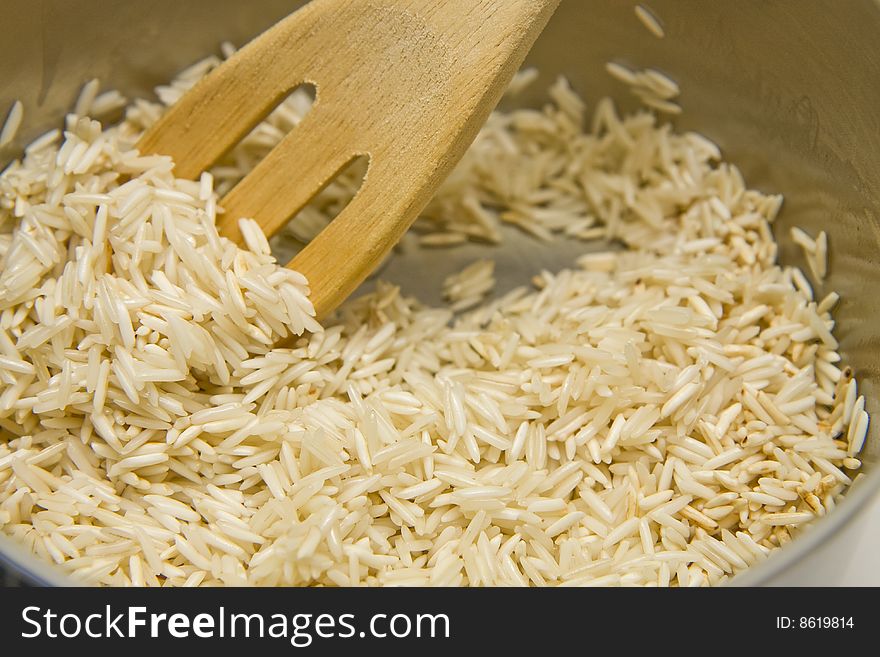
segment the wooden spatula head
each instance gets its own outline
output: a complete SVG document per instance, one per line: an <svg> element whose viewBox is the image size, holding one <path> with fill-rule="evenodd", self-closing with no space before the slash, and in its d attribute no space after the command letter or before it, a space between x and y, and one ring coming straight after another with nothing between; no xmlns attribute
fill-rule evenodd
<svg viewBox="0 0 880 657"><path fill-rule="evenodd" d="M256 219L270 236L276 232L355 157L365 155L370 161L363 185L349 205L289 264L309 278L318 317L328 314L358 286L403 235L474 138L560 0L314 0L242 48L188 92L142 138L138 145L143 152L172 155L178 177L196 177L239 141L295 88L306 82L316 86L316 102L303 121L220 202L224 210L219 230L230 238L240 239L237 223L242 216Z"/></svg>

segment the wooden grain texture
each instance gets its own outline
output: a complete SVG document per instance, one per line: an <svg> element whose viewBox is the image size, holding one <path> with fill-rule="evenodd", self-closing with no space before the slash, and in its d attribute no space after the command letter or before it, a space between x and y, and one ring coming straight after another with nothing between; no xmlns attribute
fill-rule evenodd
<svg viewBox="0 0 880 657"><path fill-rule="evenodd" d="M365 154L370 162L362 187L344 210L289 264L308 278L318 316L325 316L347 297L379 263L408 228L475 137L560 0L314 0L249 43L187 93L142 138L138 146L143 153L162 153L174 157L177 176L194 178L220 158L295 88L306 82L316 87L316 102L304 120L222 200L221 233L239 241L238 218L254 217L269 235L274 234L352 159Z"/></svg>

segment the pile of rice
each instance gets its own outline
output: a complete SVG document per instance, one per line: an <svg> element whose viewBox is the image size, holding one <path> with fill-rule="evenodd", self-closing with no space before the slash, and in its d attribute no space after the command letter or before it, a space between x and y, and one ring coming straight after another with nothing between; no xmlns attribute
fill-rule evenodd
<svg viewBox="0 0 880 657"><path fill-rule="evenodd" d="M176 179L170 159L133 152L138 135L163 112L163 104L136 101L119 124L106 129L90 118L88 97L58 130L39 139L0 176L0 518L3 532L84 582L112 585L703 585L723 582L790 540L801 525L833 508L836 496L851 484L869 420L849 368L840 369L832 315L836 294L817 300L801 272L775 264L777 248L769 229L782 200L750 189L712 143L697 134L677 134L648 110L620 118L610 100L598 102L588 131L584 103L560 80L545 109L496 114L415 228L428 244L500 240L499 225L507 221L545 240L554 236L620 240L627 250L585 255L574 269L538 273L533 285L484 301L493 281L491 263L447 283L447 297L469 311L426 307L387 283L347 305L322 329L314 319L305 278L277 265L257 224L242 219L243 247L218 236L214 224L221 195L308 111L308 99L295 93L219 165L196 182ZM291 229L317 231L352 183L342 178ZM158 93L167 105L218 61L210 58Z"/></svg>

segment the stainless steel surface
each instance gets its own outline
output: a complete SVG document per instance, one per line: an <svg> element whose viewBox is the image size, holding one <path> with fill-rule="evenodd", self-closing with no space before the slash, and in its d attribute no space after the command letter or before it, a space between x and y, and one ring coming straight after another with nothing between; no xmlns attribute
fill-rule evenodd
<svg viewBox="0 0 880 657"><path fill-rule="evenodd" d="M637 66L656 66L680 82L685 113L675 123L679 129L700 131L716 141L753 187L785 194L787 202L775 228L784 263L804 265L787 236L791 224L830 233L830 277L816 292L840 291L837 333L846 362L854 367L870 412L880 418L880 349L879 296L880 198L880 7L872 0L726 0L650 0L649 5L662 20L667 34L663 40L652 37L633 15L634 0L565 0L529 58L543 75L521 102L544 103L543 88L562 72L589 101L612 94L624 109L635 107L626 90L603 71L609 58ZM129 95L152 96L151 89L228 38L239 45L302 3L286 0L154 0L148 3L119 0L5 0L4 37L0 42L0 113L17 97L25 104L25 117L17 148L58 122L85 80L95 77ZM524 284L540 268L560 269L587 247L563 239L545 247L510 230L501 249L475 246L425 252L405 250L391 258L381 275L429 302L437 301L443 277L476 255L496 257L502 285ZM880 489L878 430L872 425L865 453L865 475L836 510L772 557L734 580L738 584L779 583L797 562L844 529L845 522L860 522L862 506ZM48 583L61 582L56 571L0 540L1 557ZM0 163L12 158L13 150L0 152Z"/></svg>

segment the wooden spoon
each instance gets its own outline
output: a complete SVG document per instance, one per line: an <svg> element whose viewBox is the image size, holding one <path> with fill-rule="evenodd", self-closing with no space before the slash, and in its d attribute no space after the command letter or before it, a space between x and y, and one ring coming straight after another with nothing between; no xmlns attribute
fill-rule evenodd
<svg viewBox="0 0 880 657"><path fill-rule="evenodd" d="M560 0L314 0L246 45L184 95L139 141L140 152L171 155L179 177L194 178L217 161L299 85L308 83L316 86L316 102L303 121L221 200L220 233L239 241L238 218L255 218L269 236L275 233L354 158L366 154L370 164L361 188L346 208L288 265L307 276L318 317L326 316L366 278L410 226L475 137Z"/></svg>

